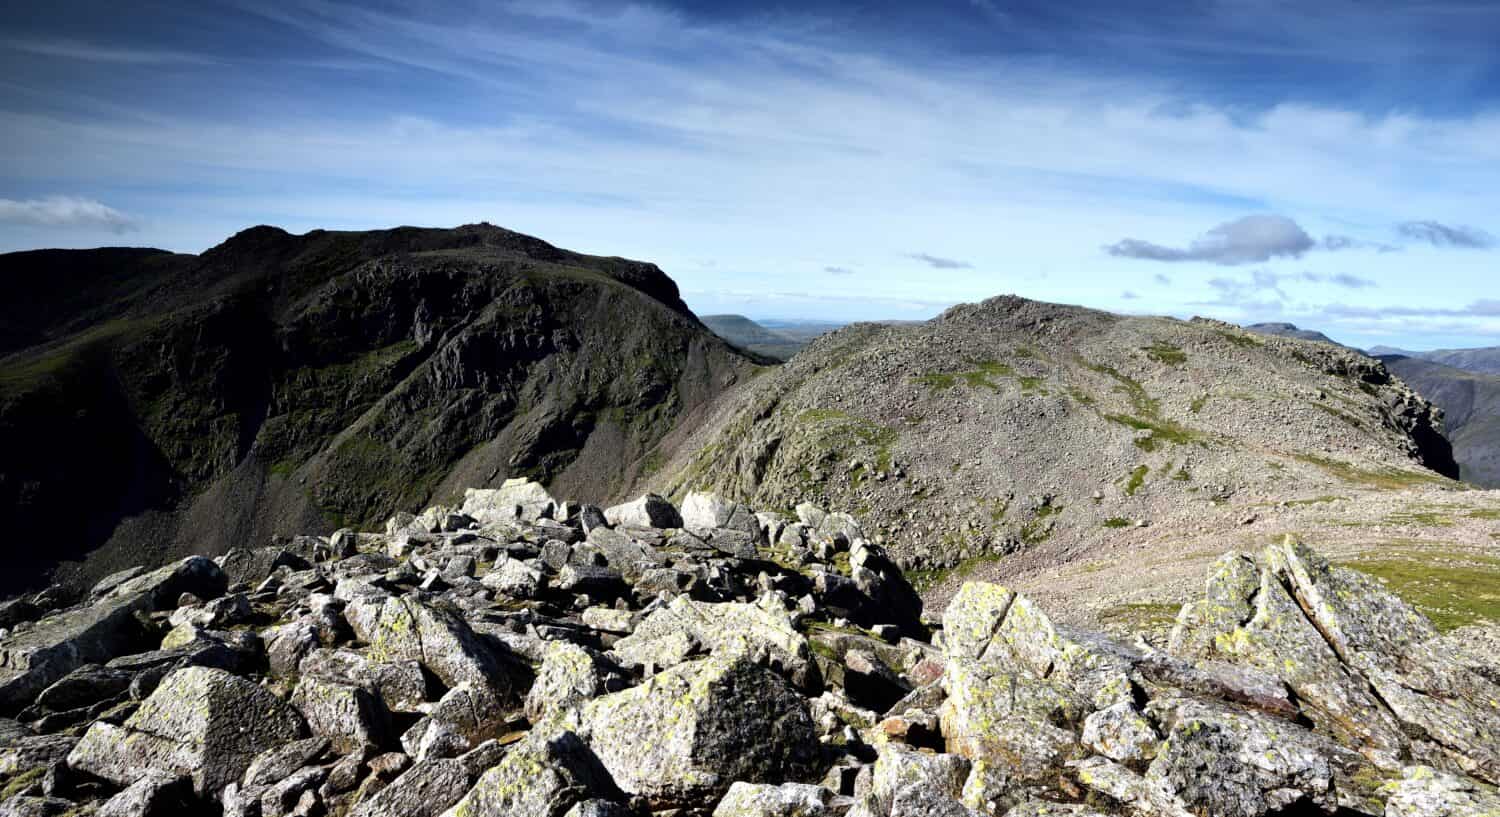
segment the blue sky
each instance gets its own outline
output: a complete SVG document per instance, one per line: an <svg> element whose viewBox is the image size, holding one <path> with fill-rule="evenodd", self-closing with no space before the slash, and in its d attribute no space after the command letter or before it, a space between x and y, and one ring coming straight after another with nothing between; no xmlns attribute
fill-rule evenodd
<svg viewBox="0 0 1500 817"><path fill-rule="evenodd" d="M127 243L198 252L249 225L269 222L293 231L492 222L582 251L654 260L675 278L695 311L835 319L926 318L948 305L1006 292L1127 312L1296 322L1356 345L1500 345L1500 51L1500 5L1488 2L1056 2L689 4L494 2L349 3L321 0L100 3L54 0L0 11L0 250Z"/></svg>

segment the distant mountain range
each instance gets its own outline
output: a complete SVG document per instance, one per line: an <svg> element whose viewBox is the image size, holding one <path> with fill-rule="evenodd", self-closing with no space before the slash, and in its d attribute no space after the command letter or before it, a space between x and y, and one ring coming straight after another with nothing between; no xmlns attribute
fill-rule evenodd
<svg viewBox="0 0 1500 817"><path fill-rule="evenodd" d="M1423 352L1378 345L1364 352L1384 362L1388 369L1444 410L1446 434L1451 441L1463 480L1486 487L1500 487L1500 347L1436 350ZM1320 332L1302 329L1290 323L1257 323L1244 328L1260 334L1320 341L1341 346Z"/></svg>

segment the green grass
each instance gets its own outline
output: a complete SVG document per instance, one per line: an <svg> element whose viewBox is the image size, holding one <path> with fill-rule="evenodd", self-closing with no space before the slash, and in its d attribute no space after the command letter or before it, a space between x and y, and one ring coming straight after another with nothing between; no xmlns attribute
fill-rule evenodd
<svg viewBox="0 0 1500 817"><path fill-rule="evenodd" d="M21 390L37 385L44 381L61 377L83 364L89 354L131 331L149 326L153 322L141 319L107 321L88 329L55 346L23 353L0 365L0 388Z"/></svg>
<svg viewBox="0 0 1500 817"><path fill-rule="evenodd" d="M984 564L998 562L1001 557L993 554L982 554L962 561L950 567L910 570L905 572L906 577L915 590L921 593L933 588L949 580L961 580L973 574L977 568Z"/></svg>
<svg viewBox="0 0 1500 817"><path fill-rule="evenodd" d="M1205 406L1209 398L1209 394L1203 394L1193 399L1190 404L1189 408L1190 412L1195 414L1200 413Z"/></svg>
<svg viewBox="0 0 1500 817"><path fill-rule="evenodd" d="M1321 469L1330 475L1341 480L1383 490L1398 490L1421 485L1454 485L1452 481L1435 473L1410 471L1392 467L1362 468L1352 464L1316 455L1302 453L1291 455L1294 459Z"/></svg>
<svg viewBox="0 0 1500 817"><path fill-rule="evenodd" d="M1350 560L1345 565L1383 580L1386 586L1429 617L1438 629L1445 632L1480 621L1500 621L1500 559L1459 551L1443 551L1427 549L1415 549L1407 551L1384 550L1377 555Z"/></svg>
<svg viewBox="0 0 1500 817"><path fill-rule="evenodd" d="M1102 611L1098 614L1099 621L1107 626L1111 625L1133 632L1147 632L1163 630L1172 626L1180 609L1179 605L1164 603L1128 603L1113 606Z"/></svg>
<svg viewBox="0 0 1500 817"><path fill-rule="evenodd" d="M1151 360L1170 366L1178 366L1186 363L1187 355L1178 347L1168 343L1158 341L1143 350Z"/></svg>
<svg viewBox="0 0 1500 817"><path fill-rule="evenodd" d="M1250 334L1243 332L1236 332L1228 330L1215 330L1215 332L1220 338L1233 345L1243 348L1253 349L1262 347L1264 342Z"/></svg>
<svg viewBox="0 0 1500 817"><path fill-rule="evenodd" d="M1453 518L1433 510L1417 511L1400 512L1389 514L1383 520L1385 524L1402 525L1418 525L1428 527L1452 527L1455 523Z"/></svg>
<svg viewBox="0 0 1500 817"><path fill-rule="evenodd" d="M1500 520L1500 508L1484 508L1482 509L1473 509L1466 515L1470 518L1484 520Z"/></svg>
<svg viewBox="0 0 1500 817"><path fill-rule="evenodd" d="M1149 466L1142 464L1133 469L1126 481L1125 488L1125 492L1127 496L1134 496L1143 485L1146 477L1150 471Z"/></svg>
<svg viewBox="0 0 1500 817"><path fill-rule="evenodd" d="M956 387L961 381L973 388L986 388L997 392L1001 386L990 378L1013 376L1013 370L1010 366L993 360L971 361L972 369L956 372L930 372L915 376L916 381L928 387L929 391L935 393Z"/></svg>
<svg viewBox="0 0 1500 817"><path fill-rule="evenodd" d="M1285 502L1288 507L1309 506L1330 503L1348 499L1345 497L1334 495L1323 495L1315 497L1290 500Z"/></svg>
<svg viewBox="0 0 1500 817"><path fill-rule="evenodd" d="M1019 534L1021 541L1028 545L1034 545L1042 543L1051 537L1053 531L1051 527L1047 525L1046 520L1061 513L1063 509L1062 507L1048 504L1042 506L1035 511L1033 518L1021 527Z"/></svg>
<svg viewBox="0 0 1500 817"><path fill-rule="evenodd" d="M1133 524L1129 519L1118 517L1112 517L1107 519L1102 523L1104 528L1117 529L1129 527Z"/></svg>
<svg viewBox="0 0 1500 817"><path fill-rule="evenodd" d="M861 447L873 449L875 462L873 471L891 471L892 454L891 448L899 436L895 430L837 410L823 409L808 409L800 413L797 418L810 432L818 437L820 449L836 451L845 458L848 453ZM869 475L862 465L852 476L857 484Z"/></svg>
<svg viewBox="0 0 1500 817"><path fill-rule="evenodd" d="M1323 403L1308 401L1308 404L1340 420L1354 428L1360 430L1364 430L1364 424L1361 420L1348 413Z"/></svg>
<svg viewBox="0 0 1500 817"><path fill-rule="evenodd" d="M1132 406L1133 414L1112 413L1100 415L1106 420L1141 431L1151 431L1151 437L1134 440L1134 444L1144 451L1151 452L1156 450L1160 442L1183 445L1201 440L1200 435L1192 429L1160 416L1160 403L1149 396L1141 384L1110 366L1080 361L1086 368L1109 377L1116 381L1118 390L1126 396Z"/></svg>
<svg viewBox="0 0 1500 817"><path fill-rule="evenodd" d="M4 788L0 790L0 802L6 801L17 795L34 783L39 782L46 772L46 767L40 766L14 774L5 784Z"/></svg>

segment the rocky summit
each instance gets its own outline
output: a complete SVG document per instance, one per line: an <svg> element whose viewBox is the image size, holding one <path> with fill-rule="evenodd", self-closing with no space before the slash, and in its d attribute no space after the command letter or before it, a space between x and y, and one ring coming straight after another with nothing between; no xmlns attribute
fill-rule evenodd
<svg viewBox="0 0 1500 817"><path fill-rule="evenodd" d="M1500 814L1500 677L1491 654L1439 629L1375 579L1329 562L1296 539L1219 559L1162 644L1120 639L1055 622L1035 600L999 584L965 582L941 611L927 611L902 573L854 516L802 503L794 518L693 491L678 504L651 494L609 509L558 500L539 484L519 479L465 492L461 503L392 516L379 531L346 530L107 576L75 605L48 591L7 603L0 649L0 815L177 815L411 817L929 817L1370 815L1440 817Z"/></svg>

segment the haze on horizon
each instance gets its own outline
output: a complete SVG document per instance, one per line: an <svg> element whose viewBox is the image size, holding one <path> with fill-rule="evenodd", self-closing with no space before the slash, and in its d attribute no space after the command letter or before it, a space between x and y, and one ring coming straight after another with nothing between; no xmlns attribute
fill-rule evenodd
<svg viewBox="0 0 1500 817"><path fill-rule="evenodd" d="M0 155L0 250L129 244L198 252L255 223L296 231L493 222L574 250L654 260L675 279L695 312L835 320L927 318L949 305L1006 292L1116 311L1296 323L1352 345L1418 347L1500 345L1500 293L1494 285L1500 228L1500 7L1488 2L1175 2L1144 11L1109 2L806 3L793 5L542 2L349 3L327 0L108 3L63 0L7 9L0 41L0 114L8 148Z"/></svg>

